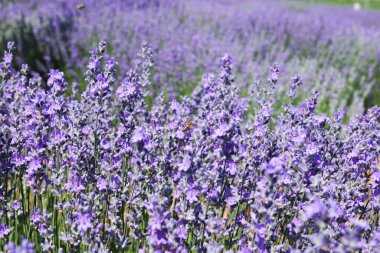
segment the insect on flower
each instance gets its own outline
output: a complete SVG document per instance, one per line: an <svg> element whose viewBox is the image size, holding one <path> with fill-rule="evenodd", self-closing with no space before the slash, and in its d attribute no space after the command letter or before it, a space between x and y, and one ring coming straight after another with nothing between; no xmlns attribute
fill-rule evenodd
<svg viewBox="0 0 380 253"><path fill-rule="evenodd" d="M195 126L195 122L194 124L192 121L188 121L182 128L182 130L184 133L189 131L189 130Z"/></svg>
<svg viewBox="0 0 380 253"><path fill-rule="evenodd" d="M79 10L86 8L85 7L84 3L80 3L75 7Z"/></svg>

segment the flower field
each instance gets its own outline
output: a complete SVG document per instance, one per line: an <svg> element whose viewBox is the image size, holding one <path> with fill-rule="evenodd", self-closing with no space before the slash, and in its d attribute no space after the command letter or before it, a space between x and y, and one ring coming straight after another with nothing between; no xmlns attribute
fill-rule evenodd
<svg viewBox="0 0 380 253"><path fill-rule="evenodd" d="M205 0L173 1L166 0L4 1L0 4L0 219L0 253L55 252L297 252L380 252L380 46L380 12L311 4L293 1Z"/></svg>

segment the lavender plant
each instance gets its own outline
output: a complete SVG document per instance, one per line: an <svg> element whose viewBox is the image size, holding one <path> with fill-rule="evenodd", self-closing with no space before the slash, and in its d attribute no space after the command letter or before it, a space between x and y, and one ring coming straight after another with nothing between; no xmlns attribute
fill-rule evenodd
<svg viewBox="0 0 380 253"><path fill-rule="evenodd" d="M9 43L0 66L0 146L1 169L0 194L0 250L6 252L252 252L379 252L380 234L379 226L380 190L380 107L372 107L365 114L351 118L347 124L342 123L346 111L338 109L332 117L316 112L320 95L315 89L304 100L298 94L305 81L299 76L294 76L288 86L286 101L277 109L276 91L281 88L282 67L276 64L270 68L267 80L258 81L249 87L249 95L242 99L236 81L232 57L227 54L220 59L219 72L207 74L190 95L166 102L163 92L154 97L151 108L147 104L154 68L152 49L144 42L135 64L124 76L118 76L117 69L118 63L106 53L108 44L101 42L91 52L84 76L86 91L80 92L75 85L71 95L64 94L69 85L63 72L53 69L49 71L47 81L32 73L26 64L20 70L12 69L14 43Z"/></svg>

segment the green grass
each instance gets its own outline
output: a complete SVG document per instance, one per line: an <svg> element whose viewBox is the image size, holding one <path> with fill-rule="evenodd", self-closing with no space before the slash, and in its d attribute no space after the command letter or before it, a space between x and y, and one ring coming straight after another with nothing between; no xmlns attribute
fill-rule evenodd
<svg viewBox="0 0 380 253"><path fill-rule="evenodd" d="M348 6L352 7L353 6L355 2L359 2L361 6L363 9L367 8L371 9L380 10L380 0L305 0L305 2L310 2L327 4L343 6Z"/></svg>

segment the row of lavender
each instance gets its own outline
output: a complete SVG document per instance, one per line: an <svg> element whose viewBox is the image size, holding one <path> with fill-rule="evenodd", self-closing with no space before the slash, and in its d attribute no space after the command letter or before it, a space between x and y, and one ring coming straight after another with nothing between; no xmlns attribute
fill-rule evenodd
<svg viewBox="0 0 380 253"><path fill-rule="evenodd" d="M374 106L363 116L352 118L348 125L341 124L345 112L339 111L331 118L315 112L318 102L318 92L314 91L297 106L295 102L303 80L298 76L293 77L286 92L288 100L277 111L274 96L281 80L280 66L272 65L268 81L250 86L248 99L241 98L234 80L231 57L227 54L221 59L219 74L206 74L200 85L179 103L175 99L166 104L162 93L157 96L151 109L147 110L145 101L151 84L152 50L144 43L135 66L119 79L116 73L117 62L105 55L107 45L103 41L93 50L85 74L86 90L81 94L75 85L71 96L63 95L68 85L62 72L50 69L47 82L32 76L26 64L18 72L11 69L13 43L9 43L2 62L0 76L0 248L9 253L24 252L220 252L353 252L379 252L380 236L379 216L380 202L380 108ZM254 112L247 117L248 107Z"/></svg>
<svg viewBox="0 0 380 253"><path fill-rule="evenodd" d="M302 73L307 83L299 92L303 98L311 88L318 88L321 93L318 109L332 116L337 109L344 108L350 115L361 114L368 108L378 103L379 88L374 85L380 81L380 51L376 44L380 37L380 30L374 25L380 22L378 13L367 11L355 12L349 9L339 8L315 7L307 5L292 5L290 1L275 1L269 5L266 1L210 1L144 1L84 1L83 8L76 8L80 1L48 1L42 0L3 4L0 14L3 45L9 40L14 40L19 51L18 65L26 63L46 78L50 68L58 68L64 71L71 85L72 80L79 80L85 64L87 50L103 39L107 39L109 49L118 61L121 74L134 65L133 60L143 41L148 41L153 49L156 61L153 77L153 86L150 91L155 96L162 90L171 99L177 95L190 94L203 75L216 69L218 58L228 51L234 58L240 93L246 94L249 85L267 75L267 68L277 61L282 66L283 78L274 96L279 107L283 103L288 83L294 73ZM85 84L81 83L79 88L84 89Z"/></svg>

